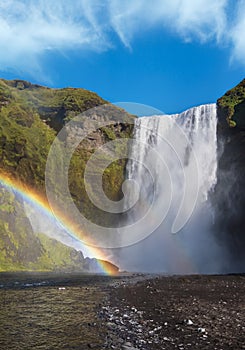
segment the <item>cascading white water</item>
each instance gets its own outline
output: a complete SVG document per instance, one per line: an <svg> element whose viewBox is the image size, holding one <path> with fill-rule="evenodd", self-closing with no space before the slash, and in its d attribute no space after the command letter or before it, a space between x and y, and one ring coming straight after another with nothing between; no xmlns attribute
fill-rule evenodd
<svg viewBox="0 0 245 350"><path fill-rule="evenodd" d="M161 216L161 208L171 195L167 214L149 237L131 247L123 248L120 253L118 262L124 269L172 273L221 272L222 268L219 259L221 252L215 241L211 232L212 216L212 209L208 199L208 194L216 182L217 159L216 118L216 104L210 104L192 108L180 114L145 117L138 118L135 122L134 137L135 141L131 148L127 169L127 179L136 181L140 189L140 194L137 204L127 212L127 223L132 223L139 219L151 210L152 214L149 223L149 231L154 223L154 213ZM130 196L136 195L132 190Z"/></svg>
<svg viewBox="0 0 245 350"><path fill-rule="evenodd" d="M208 191L212 188L216 181L217 158L216 153L217 148L216 129L217 122L216 117L216 104L211 104L192 108L182 113L169 116L155 116L138 118L135 122L134 139L142 141L139 143L134 142L131 152L137 161L129 161L127 165L127 178L136 180L142 192L147 186L145 179L146 174L144 165L147 165L149 161L147 158L149 148L154 147L160 155L164 158L165 162L169 162L169 156L172 157L173 155L169 147L166 143L170 143L173 147L185 167L189 167L194 156L197 160L199 173L199 188L203 197L207 198ZM161 183L161 174L156 159L154 164L157 175L157 184ZM180 165L175 162L170 165L171 176L176 176L175 172ZM186 136L187 140L182 139L184 135L180 135L180 131L178 125ZM169 118L174 120L174 124L170 122ZM150 192L146 194L150 197ZM145 143L145 147L141 146Z"/></svg>

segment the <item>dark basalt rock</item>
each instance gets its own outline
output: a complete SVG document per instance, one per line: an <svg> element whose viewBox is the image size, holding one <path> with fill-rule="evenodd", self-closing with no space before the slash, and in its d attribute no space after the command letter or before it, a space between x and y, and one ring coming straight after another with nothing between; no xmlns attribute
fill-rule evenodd
<svg viewBox="0 0 245 350"><path fill-rule="evenodd" d="M215 229L218 240L220 244L224 244L227 248L228 260L227 270L229 270L245 272L245 204L245 78L238 86L228 92L221 98L217 102L217 107L218 127L217 131L218 141L218 162L217 181L212 198L215 209L215 216L216 218ZM233 127L229 126L229 120L233 121L237 124ZM229 261L234 262L232 266L229 265Z"/></svg>

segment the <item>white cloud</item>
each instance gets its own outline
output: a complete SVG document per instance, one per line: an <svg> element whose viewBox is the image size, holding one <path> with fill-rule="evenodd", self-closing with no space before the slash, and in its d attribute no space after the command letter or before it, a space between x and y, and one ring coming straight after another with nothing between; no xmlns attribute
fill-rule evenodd
<svg viewBox="0 0 245 350"><path fill-rule="evenodd" d="M233 46L233 50L232 59L235 59L241 61L244 65L245 63L245 1L243 0L238 3L237 12L234 27L231 28L229 32L230 32L230 38L232 42Z"/></svg>
<svg viewBox="0 0 245 350"><path fill-rule="evenodd" d="M145 0L123 1L110 1L110 15L112 26L126 46L128 46L133 35L139 32L145 31L151 27L158 26L166 27L188 41L195 38L204 41L211 39L218 39L224 30L225 24L225 8L228 0L220 0L216 2L212 0L195 0L191 1L181 0L157 0L149 1Z"/></svg>
<svg viewBox="0 0 245 350"><path fill-rule="evenodd" d="M43 73L41 62L43 55L49 51L54 51L58 50L63 51L79 48L87 48L95 50L100 50L108 48L108 42L104 36L103 30L100 29L96 22L95 13L90 10L90 5L85 1L74 1L71 6L68 2L62 1L36 1L28 0L24 1L14 0L10 0L0 5L0 70L12 69L42 75Z"/></svg>
<svg viewBox="0 0 245 350"><path fill-rule="evenodd" d="M111 0L75 0L71 1L59 0L6 0L0 4L0 71L9 69L42 75L44 71L42 59L47 52L61 51L65 53L71 50L83 50L87 49L96 51L107 50L118 44L112 39L115 32L123 44L128 48L133 47L134 38L155 27L163 28L164 31L169 30L183 40L188 41L197 40L203 43L212 40L218 44L231 43L234 48L234 57L245 63L245 40L243 34L245 30L245 1L235 2L224 0L215 1L211 0ZM228 5L234 7L238 6L237 21L229 22Z"/></svg>

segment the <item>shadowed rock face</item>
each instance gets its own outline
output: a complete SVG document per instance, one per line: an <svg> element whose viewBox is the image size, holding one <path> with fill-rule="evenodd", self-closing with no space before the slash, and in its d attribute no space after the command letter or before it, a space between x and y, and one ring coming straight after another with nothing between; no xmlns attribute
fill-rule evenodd
<svg viewBox="0 0 245 350"><path fill-rule="evenodd" d="M237 125L239 129L240 129L245 131L245 101L244 99L241 103L237 104L234 108L234 114L233 118Z"/></svg>
<svg viewBox="0 0 245 350"><path fill-rule="evenodd" d="M236 271L245 271L245 175L245 79L233 89L229 91L221 98L217 102L218 126L218 151L219 157L218 162L217 183L212 197L215 208L216 224L216 231L219 242L226 245L230 259L234 264L233 269ZM236 126L230 125L229 120L235 121Z"/></svg>

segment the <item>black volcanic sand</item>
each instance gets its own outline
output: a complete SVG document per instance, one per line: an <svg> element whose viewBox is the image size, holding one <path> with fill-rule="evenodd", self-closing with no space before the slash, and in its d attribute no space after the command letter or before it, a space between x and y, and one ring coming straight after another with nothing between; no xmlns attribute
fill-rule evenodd
<svg viewBox="0 0 245 350"><path fill-rule="evenodd" d="M228 349L237 350L245 349L245 275L213 276L199 276L159 277L131 284L120 282L110 292L110 297L100 312L104 319L104 323L108 330L105 348L124 349L176 349L182 350L187 349L193 350L197 349L224 350Z"/></svg>

